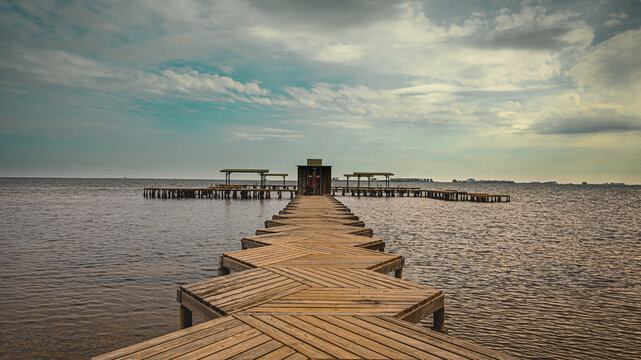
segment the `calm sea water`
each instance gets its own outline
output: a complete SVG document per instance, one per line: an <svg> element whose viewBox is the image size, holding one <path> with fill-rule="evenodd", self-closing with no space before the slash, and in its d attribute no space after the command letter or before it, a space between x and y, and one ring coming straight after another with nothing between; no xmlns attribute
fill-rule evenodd
<svg viewBox="0 0 641 360"><path fill-rule="evenodd" d="M496 204L457 203L417 198L339 198L387 243L387 251L406 256L404 278L442 289L446 295L446 321L450 334L525 358L606 358L637 359L641 357L641 187L601 186L435 184L428 187L511 194L513 202ZM85 358L170 332L178 329L178 308L175 299L176 285L215 276L220 252L240 250L240 239L263 226L263 222L284 207L288 200L163 200L142 198L143 186L208 186L212 181L107 179L0 179L0 307L0 358Z"/></svg>

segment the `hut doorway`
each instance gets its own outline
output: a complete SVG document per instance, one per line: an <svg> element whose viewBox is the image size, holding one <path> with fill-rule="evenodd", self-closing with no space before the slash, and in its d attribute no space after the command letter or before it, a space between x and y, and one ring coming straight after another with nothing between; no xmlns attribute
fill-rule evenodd
<svg viewBox="0 0 641 360"><path fill-rule="evenodd" d="M318 159L308 159L307 165L298 165L298 192L302 195L320 195L329 194L331 191L331 166L322 166L322 160Z"/></svg>

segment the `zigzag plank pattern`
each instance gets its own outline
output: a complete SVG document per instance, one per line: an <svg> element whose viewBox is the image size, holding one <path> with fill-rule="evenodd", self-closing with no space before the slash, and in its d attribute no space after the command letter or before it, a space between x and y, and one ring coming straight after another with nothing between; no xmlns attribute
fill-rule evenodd
<svg viewBox="0 0 641 360"><path fill-rule="evenodd" d="M219 277L180 286L176 297L180 305L182 330L99 356L94 359L392 359L510 359L507 355L444 334L444 297L441 291L401 279L404 262L402 256L384 253L385 243L380 239L372 238L372 232L347 208L331 196L298 196L253 236L244 237L241 242L243 250L223 254L220 259ZM430 314L434 315L432 330L416 324ZM206 321L192 327L192 317L194 314Z"/></svg>

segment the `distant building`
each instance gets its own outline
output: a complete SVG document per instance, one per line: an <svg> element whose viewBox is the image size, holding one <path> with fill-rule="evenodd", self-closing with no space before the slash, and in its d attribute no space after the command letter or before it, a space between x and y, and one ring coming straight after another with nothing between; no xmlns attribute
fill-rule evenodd
<svg viewBox="0 0 641 360"><path fill-rule="evenodd" d="M479 180L480 183L493 183L510 184L514 184L515 182L511 180Z"/></svg>
<svg viewBox="0 0 641 360"><path fill-rule="evenodd" d="M476 183L480 182L473 178L470 178L466 180L459 180L453 179L452 182L455 183Z"/></svg>
<svg viewBox="0 0 641 360"><path fill-rule="evenodd" d="M393 182L433 182L433 179L429 178L391 178L390 181Z"/></svg>

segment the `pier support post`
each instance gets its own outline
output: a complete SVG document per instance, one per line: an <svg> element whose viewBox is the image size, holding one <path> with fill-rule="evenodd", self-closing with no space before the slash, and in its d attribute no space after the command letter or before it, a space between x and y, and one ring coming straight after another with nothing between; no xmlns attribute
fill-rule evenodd
<svg viewBox="0 0 641 360"><path fill-rule="evenodd" d="M230 269L222 266L223 265L221 265L218 270L218 276L222 276L230 274Z"/></svg>
<svg viewBox="0 0 641 360"><path fill-rule="evenodd" d="M192 326L192 311L182 305L180 305L180 329L184 329Z"/></svg>
<svg viewBox="0 0 641 360"><path fill-rule="evenodd" d="M445 325L444 324L445 316L444 311L444 307L433 313L433 325L432 330L434 330L443 333L447 333L447 329Z"/></svg>
<svg viewBox="0 0 641 360"><path fill-rule="evenodd" d="M394 276L397 278L402 279L402 273L403 269L401 268L396 270L395 271Z"/></svg>

